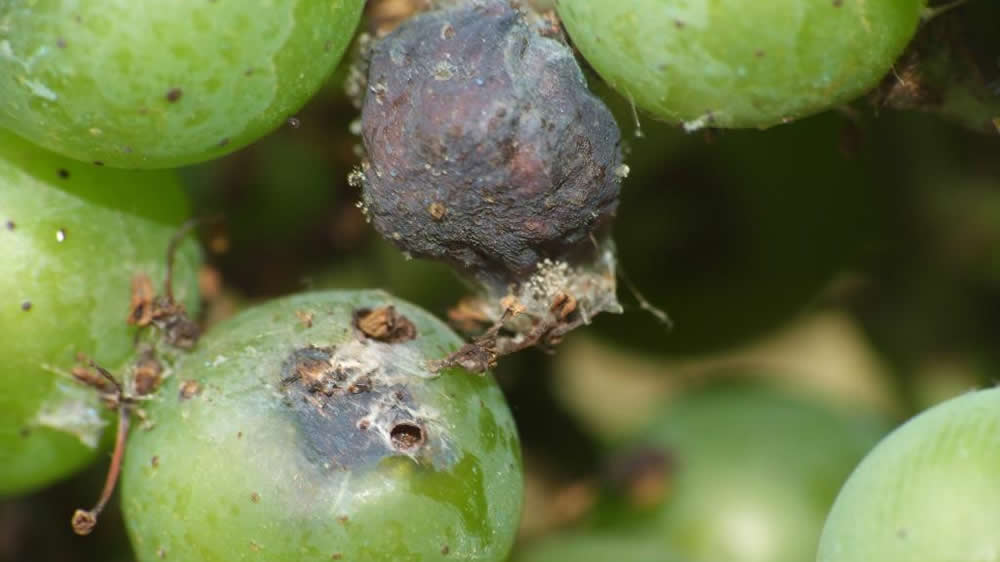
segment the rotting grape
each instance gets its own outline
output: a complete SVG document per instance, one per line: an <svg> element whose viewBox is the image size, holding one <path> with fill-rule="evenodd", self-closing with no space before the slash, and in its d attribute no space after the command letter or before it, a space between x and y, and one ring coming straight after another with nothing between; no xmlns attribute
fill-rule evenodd
<svg viewBox="0 0 1000 562"><path fill-rule="evenodd" d="M122 478L123 510L140 561L171 560L225 561L257 555L272 560L332 559L378 561L457 560L504 561L513 542L520 515L523 488L518 436L501 392L491 377L472 376L461 369L432 374L426 361L459 347L461 339L425 311L380 291L328 291L287 297L253 307L216 326L178 364L157 398L143 405L151 429L130 435Z"/></svg>
<svg viewBox="0 0 1000 562"><path fill-rule="evenodd" d="M5 2L0 5L0 124L48 149L79 160L129 168L173 167L219 156L246 145L279 125L317 90L345 51L360 17L362 0L278 0L270 2L225 2L186 0L171 2L169 11L148 0L89 0L85 2Z"/></svg>
<svg viewBox="0 0 1000 562"><path fill-rule="evenodd" d="M137 275L157 280L165 278L165 248L189 210L174 175L164 172L133 172L98 168L52 154L0 130L0 412L0 496L29 491L67 475L96 457L107 424L97 392L73 378L91 376L74 369L77 353L84 353L100 363L118 369L133 355L135 331L128 326L130 288ZM197 311L196 267L200 256L194 243L184 243L175 265L174 278L177 299L193 312Z"/></svg>
<svg viewBox="0 0 1000 562"><path fill-rule="evenodd" d="M1000 559L1000 488L1000 388L966 394L943 403L917 416L888 436L862 461L841 491L828 517L820 544L817 562L853 562L863 560L877 560L881 562L911 562L994 561Z"/></svg>
<svg viewBox="0 0 1000 562"><path fill-rule="evenodd" d="M617 206L619 184L627 169L622 165L619 130L611 113L589 90L571 50L557 38L545 36L506 0L474 0L416 15L373 46L370 56L367 86L362 112L362 130L367 159L354 178L363 185L364 206L377 230L408 254L447 262L482 285L486 296L480 308L470 313L498 329L502 325L519 335L507 341L488 334L489 343L466 348L467 354L445 364L462 364L473 370L483 370L500 354L535 343L556 343L562 334L603 311L621 311L615 296L614 257L607 234Z"/></svg>
<svg viewBox="0 0 1000 562"><path fill-rule="evenodd" d="M707 127L767 127L803 117L852 100L875 86L888 71L915 32L925 0L775 0L764 2L753 0L559 0L557 10L574 44L605 80L646 111L691 130Z"/></svg>

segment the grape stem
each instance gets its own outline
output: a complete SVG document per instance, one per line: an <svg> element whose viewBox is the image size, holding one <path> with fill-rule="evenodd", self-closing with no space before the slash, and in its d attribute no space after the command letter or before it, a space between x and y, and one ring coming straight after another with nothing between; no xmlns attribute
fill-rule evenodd
<svg viewBox="0 0 1000 562"><path fill-rule="evenodd" d="M118 424L115 444L109 469L104 486L98 501L92 509L88 510L77 509L74 513L71 522L74 532L79 535L89 535L96 525L100 514L106 506L114 491L120 472L125 449L125 445L130 427L131 411L135 401L126 395L122 386L112 374L91 360L90 365L112 384L115 389L112 399L118 410Z"/></svg>

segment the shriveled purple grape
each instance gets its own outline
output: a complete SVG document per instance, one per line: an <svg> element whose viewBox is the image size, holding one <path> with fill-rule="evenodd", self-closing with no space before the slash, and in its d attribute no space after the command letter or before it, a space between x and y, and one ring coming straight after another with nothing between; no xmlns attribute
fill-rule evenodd
<svg viewBox="0 0 1000 562"><path fill-rule="evenodd" d="M616 212L621 168L620 133L611 113L589 90L571 50L561 41L541 35L505 0L473 0L414 17L373 47L370 60L368 90L363 106L362 127L368 159L363 170L364 202L376 228L409 254L446 261L492 288L504 292L507 286L529 279L545 259L573 264L594 260L595 244Z"/></svg>

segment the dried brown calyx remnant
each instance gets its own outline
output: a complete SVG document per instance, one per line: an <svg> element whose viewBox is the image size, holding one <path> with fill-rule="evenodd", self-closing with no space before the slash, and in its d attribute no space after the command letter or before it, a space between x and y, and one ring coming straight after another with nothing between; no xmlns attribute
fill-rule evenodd
<svg viewBox="0 0 1000 562"><path fill-rule="evenodd" d="M354 316L355 325L365 336L380 341L390 343L397 343L411 340L415 338L417 334L414 324L391 305L370 309L359 309Z"/></svg>
<svg viewBox="0 0 1000 562"><path fill-rule="evenodd" d="M191 219L184 223L171 238L167 249L166 270L163 295L156 295L151 280L147 274L141 273L135 275L132 280L132 291L129 312L127 319L128 323L143 328L152 324L158 329L168 344L181 349L192 349L201 335L201 330L197 323L190 319L183 304L175 300L173 290L173 270L175 257L181 242L194 228L203 222L218 222L217 218L206 219Z"/></svg>
<svg viewBox="0 0 1000 562"><path fill-rule="evenodd" d="M611 113L589 90L571 49L557 38L547 36L506 0L468 0L414 16L371 48L362 114L362 134L368 157L352 178L363 187L363 206L378 231L410 255L447 262L483 287L477 315L487 318L487 333L434 368L460 365L481 373L503 354L534 345L555 345L567 332L603 311L621 312L615 294L615 258L608 234L615 214L623 171L620 132Z"/></svg>
<svg viewBox="0 0 1000 562"><path fill-rule="evenodd" d="M129 314L127 318L128 323L142 328L151 325L157 327L163 335L165 341L169 344L182 349L192 349L200 335L200 327L188 317L185 307L181 304L174 301L172 295L154 296L151 279L146 274L141 273L134 276L132 282L132 294Z"/></svg>

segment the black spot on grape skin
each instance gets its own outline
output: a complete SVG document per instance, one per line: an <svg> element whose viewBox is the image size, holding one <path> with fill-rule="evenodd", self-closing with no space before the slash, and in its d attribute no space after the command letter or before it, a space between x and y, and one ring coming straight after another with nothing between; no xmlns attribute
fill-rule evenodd
<svg viewBox="0 0 1000 562"><path fill-rule="evenodd" d="M65 169L59 169L57 173L61 179L67 179L71 176L70 175L69 171Z"/></svg>
<svg viewBox="0 0 1000 562"><path fill-rule="evenodd" d="M174 103L180 100L183 94L182 88L178 88L174 87L167 91L165 98L170 103Z"/></svg>
<svg viewBox="0 0 1000 562"><path fill-rule="evenodd" d="M412 255L445 261L492 287L502 287L528 278L545 258L584 262L593 258L593 235L602 238L616 211L619 187L615 171L621 163L620 134L611 112L589 90L571 50L564 44L538 34L505 0L491 0L418 15L407 21L373 48L369 70L369 92L363 104L362 129L370 166L365 172L365 202L378 231ZM447 213L428 211L441 202L447 202Z"/></svg>

